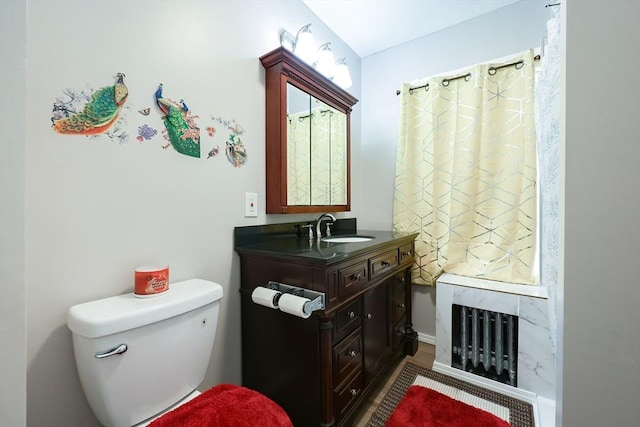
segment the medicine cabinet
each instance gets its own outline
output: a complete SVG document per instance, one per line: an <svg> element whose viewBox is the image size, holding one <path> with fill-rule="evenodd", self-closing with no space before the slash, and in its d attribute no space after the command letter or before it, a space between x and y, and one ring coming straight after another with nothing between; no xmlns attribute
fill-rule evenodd
<svg viewBox="0 0 640 427"><path fill-rule="evenodd" d="M337 212L350 211L350 112L358 100L284 48L281 47L259 58L265 69L266 109L266 214Z"/></svg>

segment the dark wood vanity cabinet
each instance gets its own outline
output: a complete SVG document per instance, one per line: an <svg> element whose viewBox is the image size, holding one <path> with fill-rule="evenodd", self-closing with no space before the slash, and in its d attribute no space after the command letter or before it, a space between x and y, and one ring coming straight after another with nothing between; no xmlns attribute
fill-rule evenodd
<svg viewBox="0 0 640 427"><path fill-rule="evenodd" d="M242 353L243 385L265 394L283 407L296 427L315 426L349 426L377 382L406 354L414 354L417 348L417 334L413 331L411 321L410 268L413 262L413 237L395 240L336 262L318 262L300 257L284 257L235 249L240 253L241 265ZM271 280L326 293L326 306L305 319L252 303L251 294L255 287L266 285Z"/></svg>

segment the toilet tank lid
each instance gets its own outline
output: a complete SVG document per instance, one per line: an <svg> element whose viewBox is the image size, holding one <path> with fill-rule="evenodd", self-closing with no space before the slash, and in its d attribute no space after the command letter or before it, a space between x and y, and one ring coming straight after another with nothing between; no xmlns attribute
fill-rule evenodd
<svg viewBox="0 0 640 427"><path fill-rule="evenodd" d="M191 279L182 282L172 283L168 291L160 295L148 298L139 298L130 293L93 301L72 306L68 311L67 324L72 332L88 338L96 338L124 331L164 320L199 308L219 300L223 295L223 287L216 283L200 279Z"/></svg>

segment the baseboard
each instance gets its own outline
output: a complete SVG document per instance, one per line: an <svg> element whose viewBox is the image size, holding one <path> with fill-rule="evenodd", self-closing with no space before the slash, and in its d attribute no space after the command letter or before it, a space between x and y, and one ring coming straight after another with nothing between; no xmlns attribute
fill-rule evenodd
<svg viewBox="0 0 640 427"><path fill-rule="evenodd" d="M436 341L435 336L428 335L420 332L417 332L418 336L418 341L423 343L430 344L435 346Z"/></svg>

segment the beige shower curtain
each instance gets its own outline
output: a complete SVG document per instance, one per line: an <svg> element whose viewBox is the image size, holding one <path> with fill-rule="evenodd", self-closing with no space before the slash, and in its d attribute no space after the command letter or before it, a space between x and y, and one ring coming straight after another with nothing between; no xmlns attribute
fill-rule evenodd
<svg viewBox="0 0 640 427"><path fill-rule="evenodd" d="M393 220L395 230L420 232L416 245L416 265L412 274L412 283L434 285L437 278L444 271L462 275L516 283L534 284L532 267L535 255L536 217L536 160L533 106L534 70L532 50L519 55L496 64L480 64L450 76L433 77L419 82L426 87L414 88L406 83L401 90L401 110L397 154ZM522 65L500 66L522 60Z"/></svg>

